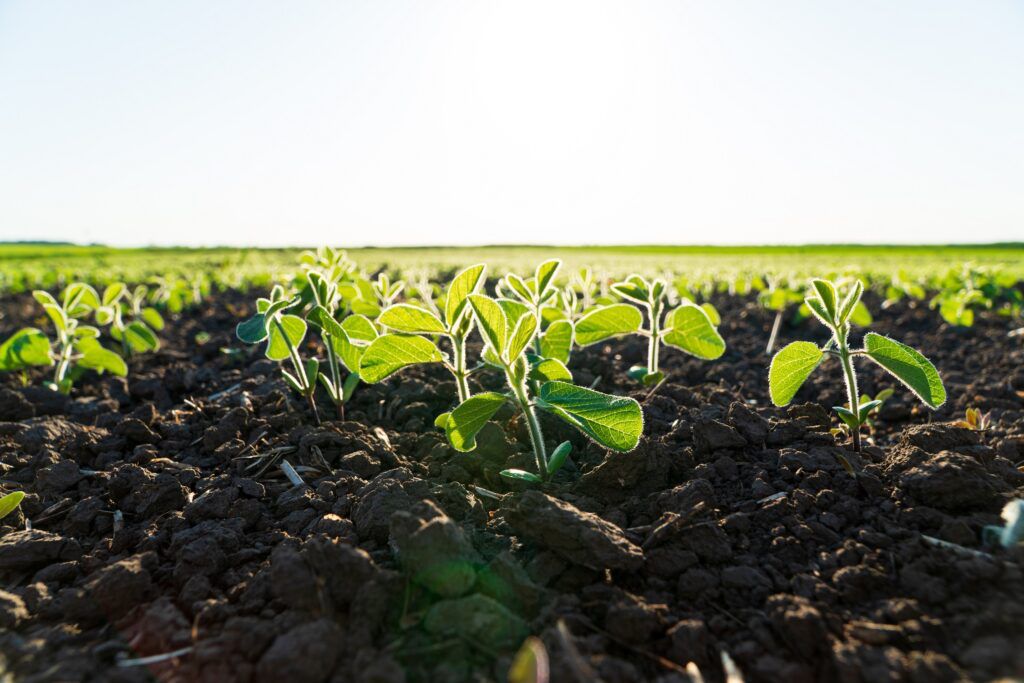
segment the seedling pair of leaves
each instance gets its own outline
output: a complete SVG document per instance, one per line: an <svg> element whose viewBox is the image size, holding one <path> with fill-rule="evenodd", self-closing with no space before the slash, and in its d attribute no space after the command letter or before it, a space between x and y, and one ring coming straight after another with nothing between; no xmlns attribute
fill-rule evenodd
<svg viewBox="0 0 1024 683"><path fill-rule="evenodd" d="M630 303L613 304L596 308L586 313L575 325L575 339L577 344L584 347L615 337L636 333L648 338L647 366L635 366L628 371L630 376L648 386L655 385L664 379L664 373L659 369L661 344L681 350L701 359L710 360L718 358L724 353L726 346L716 327L720 321L717 311L709 304L699 306L687 300L665 315L668 302L667 284L662 280L649 281L640 275L633 274L623 281L612 285L612 290ZM646 316L647 327L643 327Z"/></svg>
<svg viewBox="0 0 1024 683"><path fill-rule="evenodd" d="M101 304L96 311L96 321L101 325L110 325L110 335L122 344L123 355L128 356L132 353L142 353L157 350L161 344L155 332L163 329L165 325L163 318L155 308L145 305L149 289L142 284L131 290L126 284L118 282L107 286L104 290L101 300Z"/></svg>
<svg viewBox="0 0 1024 683"><path fill-rule="evenodd" d="M19 330L0 346L0 371L23 371L31 367L55 367L52 381L46 384L52 389L67 394L83 370L91 369L100 373L107 371L119 376L127 376L127 367L123 358L102 346L98 340L100 332L97 327L82 324L80 320L99 307L101 302L94 288L83 283L73 283L65 289L60 300L41 290L34 291L33 296L39 302L54 325L56 336L53 341L38 328L30 327Z"/></svg>
<svg viewBox="0 0 1024 683"><path fill-rule="evenodd" d="M484 361L500 368L505 376L508 393L488 392L475 395L460 403L451 413L440 416L434 424L444 429L451 445L459 451L473 451L477 434L505 403L511 401L522 413L528 425L537 472L508 468L500 473L505 478L535 483L546 481L564 465L571 450L570 441L563 442L548 455L536 408L555 415L601 445L620 452L627 452L636 447L643 428L642 411L634 399L613 396L571 384L571 375L562 363L554 359L540 359L533 364L528 360L527 350L538 334L539 323L535 312L522 302L509 299L498 300L482 294L469 294L468 304L485 341ZM544 278L538 278L535 292L545 292ZM535 395L531 395L531 386L538 386Z"/></svg>
<svg viewBox="0 0 1024 683"><path fill-rule="evenodd" d="M482 286L486 267L480 263L462 271L450 282L445 295L443 317L433 311L407 303L393 304L379 313L378 322L389 331L371 342L362 356L359 366L359 373L367 383L377 383L408 366L423 363L442 363L455 379L459 403L471 397L468 379L474 370L468 367L466 343L475 323L467 305L467 298ZM443 353L436 343L436 339L444 337L451 343L451 356Z"/></svg>
<svg viewBox="0 0 1024 683"><path fill-rule="evenodd" d="M805 299L805 303L817 319L831 331L831 337L824 347L804 341L793 342L779 351L772 360L769 372L769 392L774 404L781 407L790 403L801 386L828 355L838 358L841 364L849 402L847 406L833 407L852 434L854 450L861 450L861 428L872 411L880 405L877 399L862 401L859 396L853 359L863 356L878 364L908 388L927 406L938 409L945 401L946 393L937 370L921 353L899 342L872 332L865 334L863 349L851 349L849 345L850 319L863 293L863 285L858 279L841 301L834 283L816 278L812 283L812 293Z"/></svg>
<svg viewBox="0 0 1024 683"><path fill-rule="evenodd" d="M988 429L990 425L990 415L982 413L980 409L976 408L966 408L964 419L953 423L957 426L977 431L984 431Z"/></svg>
<svg viewBox="0 0 1024 683"><path fill-rule="evenodd" d="M533 277L525 279L513 273L507 274L499 283L497 290L500 301L518 302L534 315L538 322L529 359L534 365L547 358L564 365L568 363L573 342L574 330L572 319L577 307L577 298L572 288L562 289L556 286L555 281L562 264L560 260L554 259L538 264ZM512 295L506 299L505 294Z"/></svg>

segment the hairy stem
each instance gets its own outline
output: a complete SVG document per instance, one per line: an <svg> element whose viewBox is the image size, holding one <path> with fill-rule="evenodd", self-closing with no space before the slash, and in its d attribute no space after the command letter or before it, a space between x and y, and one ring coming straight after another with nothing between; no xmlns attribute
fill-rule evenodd
<svg viewBox="0 0 1024 683"><path fill-rule="evenodd" d="M61 333L59 337L60 348L61 348L54 374L54 384L59 388L64 379L70 364L70 357L73 348L71 338L66 334Z"/></svg>
<svg viewBox="0 0 1024 683"><path fill-rule="evenodd" d="M779 310L776 314L766 349L766 354L770 355L774 347L778 333L780 329L783 316L783 310Z"/></svg>
<svg viewBox="0 0 1024 683"><path fill-rule="evenodd" d="M648 351L648 374L652 374L658 372L659 365L660 343L660 330L661 317L660 304L653 301L649 303L648 310L650 321L650 333Z"/></svg>
<svg viewBox="0 0 1024 683"><path fill-rule="evenodd" d="M529 400L525 383L516 382L511 372L507 371L509 383L512 387L518 402L527 420L539 476L544 480L548 479L547 457L539 421L532 405Z"/></svg>
<svg viewBox="0 0 1024 683"><path fill-rule="evenodd" d="M471 396L468 381L468 373L466 365L466 359L465 338L455 336L452 340L453 347L454 375L456 382L459 402L460 404L466 400Z"/></svg>
<svg viewBox="0 0 1024 683"><path fill-rule="evenodd" d="M858 389L852 356L848 345L847 334L836 331L836 336L841 361L843 368L850 410L855 417L852 432L853 447L856 452L861 452L861 435L860 431Z"/></svg>
<svg viewBox="0 0 1024 683"><path fill-rule="evenodd" d="M274 322L288 349L290 359L294 369L297 381L311 408L317 425L321 423L311 388L307 380L306 375L299 352L291 342L279 320L275 318Z"/></svg>

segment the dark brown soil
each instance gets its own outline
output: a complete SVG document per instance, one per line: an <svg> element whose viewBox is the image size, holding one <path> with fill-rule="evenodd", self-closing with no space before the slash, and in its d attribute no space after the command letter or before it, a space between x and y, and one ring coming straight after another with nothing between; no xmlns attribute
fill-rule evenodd
<svg viewBox="0 0 1024 683"><path fill-rule="evenodd" d="M540 634L552 656L552 681L686 682L683 665L695 661L709 681L723 681L720 652L728 652L748 681L934 682L1024 675L1024 582L1021 553L980 546L981 530L1010 498L1024 495L1024 352L1005 319L982 314L973 329L951 329L928 309L900 305L878 313L875 329L925 350L944 376L951 401L936 414L921 409L903 389L885 405L869 447L859 455L831 434L828 407L844 402L838 367L826 365L786 411L767 404L765 344L772 318L747 299L717 299L729 348L722 360L707 364L668 350L664 364L670 380L653 392L629 383L624 370L642 360L643 343L625 340L575 353L571 365L578 382L639 399L645 408L646 436L633 454L609 454L554 422L544 421L549 442L573 439L575 463L543 491L510 491L496 473L506 466L530 466L525 426L511 415L481 436L478 453L455 453L431 424L434 416L450 407L455 387L438 366L413 369L382 385L359 387L344 421L314 426L309 409L288 392L274 365L233 340L233 325L250 310L243 296L225 293L171 323L160 352L131 360L130 379L88 377L70 400L5 376L0 391L0 481L28 493L22 509L0 525L0 670L16 681L239 681L278 682L502 681L511 656L526 634ZM28 298L0 303L0 337L36 315ZM969 405L991 413L992 428L982 433L951 426ZM872 394L893 383L879 370L861 367L863 389ZM277 464L282 458L297 468L307 485L290 485ZM781 343L819 334L807 325L783 330ZM939 547L926 536L970 549ZM504 494L495 501L476 487Z"/></svg>

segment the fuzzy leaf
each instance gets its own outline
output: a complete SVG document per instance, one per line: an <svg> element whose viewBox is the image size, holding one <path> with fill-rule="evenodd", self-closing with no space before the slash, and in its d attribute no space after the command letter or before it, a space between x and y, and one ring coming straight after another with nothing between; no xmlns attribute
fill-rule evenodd
<svg viewBox="0 0 1024 683"><path fill-rule="evenodd" d="M449 441L455 449L464 452L472 451L476 447L475 436L507 400L505 395L494 392L484 392L470 397L452 410L445 426L447 436Z"/></svg>
<svg viewBox="0 0 1024 683"><path fill-rule="evenodd" d="M95 370L99 372L106 371L122 377L127 375L127 367L123 358L117 354L101 346L99 342L94 337L85 337L75 341L74 346L81 355L77 362L78 366Z"/></svg>
<svg viewBox="0 0 1024 683"><path fill-rule="evenodd" d="M452 281L448 288L445 303L445 319L449 327L453 326L465 308L468 296L476 291L483 278L486 266L481 263L462 270Z"/></svg>
<svg viewBox="0 0 1024 683"><path fill-rule="evenodd" d="M718 358L725 352L726 344L712 323L706 311L702 308L693 304L684 304L674 310L669 317L669 327L663 339L666 344L682 350L701 359L709 360Z"/></svg>
<svg viewBox="0 0 1024 683"><path fill-rule="evenodd" d="M142 308L141 315L142 320L154 330L159 331L165 328L165 321L159 312L153 307Z"/></svg>
<svg viewBox="0 0 1024 683"><path fill-rule="evenodd" d="M507 317L503 309L495 300L483 295L472 294L468 297L482 335L491 347L500 355L504 352L509 334Z"/></svg>
<svg viewBox="0 0 1024 683"><path fill-rule="evenodd" d="M379 336L379 332L370 319L362 315L356 314L348 316L342 320L341 326L352 341L371 342Z"/></svg>
<svg viewBox="0 0 1024 683"><path fill-rule="evenodd" d="M249 319L236 325L236 336L245 343L252 344L262 342L268 335L265 314L259 313Z"/></svg>
<svg viewBox="0 0 1024 683"><path fill-rule="evenodd" d="M933 364L919 352L909 346L875 333L868 333L865 337L865 351L868 356L899 380L925 403L932 408L937 408L944 404L946 399L946 392L939 374Z"/></svg>
<svg viewBox="0 0 1024 683"><path fill-rule="evenodd" d="M603 446L621 452L627 452L636 447L643 429L643 417L639 403L631 398L613 396L560 381L551 381L542 386L539 393L540 406L548 410L579 429Z"/></svg>
<svg viewBox="0 0 1024 683"><path fill-rule="evenodd" d="M572 323L566 320L558 320L551 323L541 337L540 350L543 357L557 360L563 363L568 363L574 338L574 328Z"/></svg>
<svg viewBox="0 0 1024 683"><path fill-rule="evenodd" d="M822 304L829 322L835 321L837 313L837 296L835 288L831 282L821 279L812 279L812 285L818 298Z"/></svg>
<svg viewBox="0 0 1024 683"><path fill-rule="evenodd" d="M552 358L547 358L542 360L536 365L532 367L529 373L529 379L543 382L557 380L572 381L572 377L571 373L565 365L559 360Z"/></svg>
<svg viewBox="0 0 1024 683"><path fill-rule="evenodd" d="M0 371L6 371L19 370L29 366L49 366L53 364L53 360L50 355L51 348L49 339L43 332L35 328L24 328L15 333L0 346Z"/></svg>
<svg viewBox="0 0 1024 683"><path fill-rule="evenodd" d="M151 329L144 323L140 321L134 321L125 327L123 334L125 340L133 351L142 353L158 349L160 344L159 340Z"/></svg>
<svg viewBox="0 0 1024 683"><path fill-rule="evenodd" d="M444 334L446 330L443 322L428 310L408 304L396 304L383 311L378 318L379 323L392 330L405 333Z"/></svg>
<svg viewBox="0 0 1024 683"><path fill-rule="evenodd" d="M25 496L25 493L21 491L13 491L0 498L0 519L2 519L14 511L21 503Z"/></svg>
<svg viewBox="0 0 1024 683"><path fill-rule="evenodd" d="M538 297L545 291L555 278L562 264L561 260L553 259L542 263L537 267L535 279Z"/></svg>
<svg viewBox="0 0 1024 683"><path fill-rule="evenodd" d="M280 361L289 357L288 341L292 347L298 348L305 336L307 329L307 323L296 315L287 314L279 316L278 320L270 323L268 333L268 342L265 354L268 359Z"/></svg>
<svg viewBox="0 0 1024 683"><path fill-rule="evenodd" d="M629 304L622 303L593 309L576 322L575 329L575 340L582 348L606 339L636 332L642 324L642 315L639 309Z"/></svg>
<svg viewBox="0 0 1024 683"><path fill-rule="evenodd" d="M863 283L859 280L857 280L839 307L838 321L841 324L849 320L851 315L859 302L863 293Z"/></svg>
<svg viewBox="0 0 1024 683"><path fill-rule="evenodd" d="M437 346L429 340L415 335L386 334L379 337L368 346L362 356L359 366L360 377L366 382L375 383L408 366L421 363L440 362L443 358Z"/></svg>
<svg viewBox="0 0 1024 683"><path fill-rule="evenodd" d="M537 319L532 315L523 315L519 320L509 339L507 352L509 361L511 361L519 357L531 342L537 330Z"/></svg>
<svg viewBox="0 0 1024 683"><path fill-rule="evenodd" d="M799 341L791 343L782 349L773 357L769 371L769 391L771 399L776 406L783 406L789 404L799 389L825 356L821 349L812 342Z"/></svg>

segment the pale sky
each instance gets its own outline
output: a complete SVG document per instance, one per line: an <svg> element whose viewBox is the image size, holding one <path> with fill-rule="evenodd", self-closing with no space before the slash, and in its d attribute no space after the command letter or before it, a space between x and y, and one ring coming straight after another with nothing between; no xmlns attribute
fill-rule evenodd
<svg viewBox="0 0 1024 683"><path fill-rule="evenodd" d="M1024 4L1017 0L602 1L370 0L360 1L148 0L0 0L0 238L98 241L112 244L365 245L524 243L605 243L944 242L1024 240Z"/></svg>

